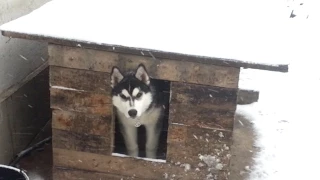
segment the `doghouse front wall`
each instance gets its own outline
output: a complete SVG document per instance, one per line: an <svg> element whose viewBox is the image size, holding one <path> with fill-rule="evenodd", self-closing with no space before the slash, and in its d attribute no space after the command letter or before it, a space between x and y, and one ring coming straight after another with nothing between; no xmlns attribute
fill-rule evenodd
<svg viewBox="0 0 320 180"><path fill-rule="evenodd" d="M49 45L50 64L51 106L53 110L53 141L54 179L72 179L85 176L89 173L95 176L91 178L116 179L135 176L139 179L163 179L165 172L170 176L175 175L175 179L204 179L208 173L207 168L198 167L199 159L198 154L210 154L218 156L224 165L222 171L212 171L221 179L225 179L228 173L229 151L232 133L234 112L236 108L237 91L239 68L227 67L163 59L153 59L149 57L124 54L87 49L54 45ZM116 65L124 71L136 68L139 63L144 63L151 77L171 81L172 99L170 105L170 111L168 139L167 163L156 163L130 158L111 157L113 140L112 104L110 94L110 73L112 66ZM178 162L191 164L191 170L185 172L183 167L174 164ZM200 171L194 171L197 166Z"/></svg>

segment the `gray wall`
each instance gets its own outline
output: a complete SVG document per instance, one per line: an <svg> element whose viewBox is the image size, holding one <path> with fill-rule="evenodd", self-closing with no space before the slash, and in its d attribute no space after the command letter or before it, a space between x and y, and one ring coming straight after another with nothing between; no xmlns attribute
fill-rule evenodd
<svg viewBox="0 0 320 180"><path fill-rule="evenodd" d="M27 40L17 39L11 39L0 35L0 100L7 97L9 99L12 92L12 88L13 86L17 87L25 77L31 73L40 66L47 60L47 46L45 43L35 42ZM0 102L0 164L7 164L14 154L13 139L10 124L15 123L9 121L18 121L13 119L5 118L11 115L9 112L16 114L20 112L14 112L12 108L7 106L8 102L4 101ZM39 7L50 0L0 0L0 25L26 14ZM25 93L20 90L21 95ZM24 121L26 119L20 119L19 121ZM25 57L27 60L23 59L21 56ZM13 107L17 107L15 104Z"/></svg>
<svg viewBox="0 0 320 180"><path fill-rule="evenodd" d="M7 37L0 36L0 95L13 85L20 82L23 78L44 62L41 58L46 59L47 57L46 44L42 43L25 40L17 39L11 39ZM10 21L17 18L30 12L34 9L39 7L50 0L0 0L0 25ZM21 55L29 60L24 60L20 55Z"/></svg>

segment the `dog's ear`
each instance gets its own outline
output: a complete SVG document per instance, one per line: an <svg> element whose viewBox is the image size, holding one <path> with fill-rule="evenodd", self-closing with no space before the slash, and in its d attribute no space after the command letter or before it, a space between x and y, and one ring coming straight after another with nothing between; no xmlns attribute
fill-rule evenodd
<svg viewBox="0 0 320 180"><path fill-rule="evenodd" d="M111 87L113 88L123 79L123 75L122 74L118 68L119 67L114 67L112 68L111 77Z"/></svg>
<svg viewBox="0 0 320 180"><path fill-rule="evenodd" d="M148 85L150 84L150 79L145 67L143 64L140 64L137 69L136 72L135 77L141 81Z"/></svg>

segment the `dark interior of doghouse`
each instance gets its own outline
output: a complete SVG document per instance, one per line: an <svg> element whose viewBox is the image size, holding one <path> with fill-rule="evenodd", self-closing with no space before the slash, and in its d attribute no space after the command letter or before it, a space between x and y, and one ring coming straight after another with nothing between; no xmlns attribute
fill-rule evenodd
<svg viewBox="0 0 320 180"><path fill-rule="evenodd" d="M164 107L164 115L162 129L160 135L158 148L157 155L157 159L166 159L167 143L168 121L169 117L169 113L170 87L170 82L168 81L161 80L151 79L151 83L152 83L159 93L159 98L164 104L163 109ZM120 131L120 127L118 119L117 119L115 115L115 129L114 144L114 148L113 153L127 154L125 146L123 137ZM146 139L146 131L144 126L140 126L139 128L138 126L138 139L139 153L139 157L145 157L146 155L145 149Z"/></svg>

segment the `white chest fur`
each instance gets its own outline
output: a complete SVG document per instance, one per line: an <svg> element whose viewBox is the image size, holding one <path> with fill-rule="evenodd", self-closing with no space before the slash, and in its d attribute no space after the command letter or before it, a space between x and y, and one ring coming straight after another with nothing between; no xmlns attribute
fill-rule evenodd
<svg viewBox="0 0 320 180"><path fill-rule="evenodd" d="M160 129L158 129L157 123L161 114L162 109L160 108L152 108L152 109L144 113L138 118L134 119L128 118L122 113L119 111L117 111L118 117L122 125L123 125L123 129L122 133L124 137L125 142L128 154L131 156L136 157L138 156L137 132L137 127L141 126L139 125L144 125L146 129L147 136L146 149L146 157L151 158L156 158L156 155Z"/></svg>

